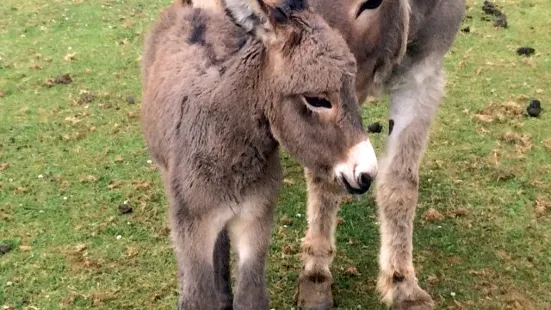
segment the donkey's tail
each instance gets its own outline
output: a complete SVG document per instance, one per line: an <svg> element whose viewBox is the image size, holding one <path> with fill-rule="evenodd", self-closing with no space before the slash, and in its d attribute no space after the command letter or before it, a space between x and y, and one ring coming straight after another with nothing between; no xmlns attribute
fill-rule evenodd
<svg viewBox="0 0 551 310"><path fill-rule="evenodd" d="M178 5L189 6L191 6L195 8L210 9L223 10L223 5L222 0L175 0L174 3Z"/></svg>

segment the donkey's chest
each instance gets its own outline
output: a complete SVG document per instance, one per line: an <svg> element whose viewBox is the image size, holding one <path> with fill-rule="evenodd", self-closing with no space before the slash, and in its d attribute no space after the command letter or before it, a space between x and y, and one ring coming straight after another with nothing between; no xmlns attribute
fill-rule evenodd
<svg viewBox="0 0 551 310"><path fill-rule="evenodd" d="M275 173L279 169L278 152L278 146L276 142L271 139L256 139L251 133L239 132L234 135L228 136L206 136L206 144L196 146L190 150L189 157L195 176L211 183L215 183L233 188L247 186L252 183L257 182L271 174Z"/></svg>

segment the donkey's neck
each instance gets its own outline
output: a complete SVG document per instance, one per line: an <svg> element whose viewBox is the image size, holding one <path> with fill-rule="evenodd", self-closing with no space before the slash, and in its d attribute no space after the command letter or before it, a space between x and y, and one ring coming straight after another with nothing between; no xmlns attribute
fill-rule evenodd
<svg viewBox="0 0 551 310"><path fill-rule="evenodd" d="M270 104L270 94L267 90L264 72L265 51L261 43L250 40L224 64L226 68L219 78L218 83L210 99L209 115L207 121L214 132L211 140L214 147L224 152L216 154L218 163L233 173L253 175L266 169L266 165L271 164L273 156L277 156L278 144L271 134L270 125L265 112L266 106Z"/></svg>

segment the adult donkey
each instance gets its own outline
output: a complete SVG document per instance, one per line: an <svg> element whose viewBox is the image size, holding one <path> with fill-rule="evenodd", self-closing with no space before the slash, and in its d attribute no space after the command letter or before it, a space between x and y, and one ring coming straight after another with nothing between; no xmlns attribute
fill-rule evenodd
<svg viewBox="0 0 551 310"><path fill-rule="evenodd" d="M386 154L379 164L376 193L380 222L381 247L379 259L380 271L377 287L384 301L395 309L430 309L434 308L432 298L418 286L412 261L412 244L413 222L418 196L419 166L428 138L429 127L433 121L444 90L443 59L454 40L465 9L465 0L310 0L311 6L326 19L329 25L339 30L347 42L357 61L356 93L360 102L364 102L368 95L377 95L384 91L390 94L389 121L389 136ZM332 307L333 299L331 290L332 278L329 268L335 253L335 238L336 216L339 206L338 192L330 185L306 173L308 188L308 229L303 245L303 256L304 266L299 280L298 305L305 309L327 309ZM175 0L198 7L219 9L223 0Z"/></svg>

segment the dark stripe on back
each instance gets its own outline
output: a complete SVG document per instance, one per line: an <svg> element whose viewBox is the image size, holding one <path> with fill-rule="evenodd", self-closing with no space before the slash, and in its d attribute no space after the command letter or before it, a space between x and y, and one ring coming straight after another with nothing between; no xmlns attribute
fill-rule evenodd
<svg viewBox="0 0 551 310"><path fill-rule="evenodd" d="M204 20L201 15L201 11L199 10L195 10L194 13L192 20L192 25L193 27L190 35L187 41L190 44L194 44L205 45L205 40L206 24Z"/></svg>
<svg viewBox="0 0 551 310"><path fill-rule="evenodd" d="M308 7L308 3L307 0L284 0L283 3L292 11L297 11L304 10Z"/></svg>

